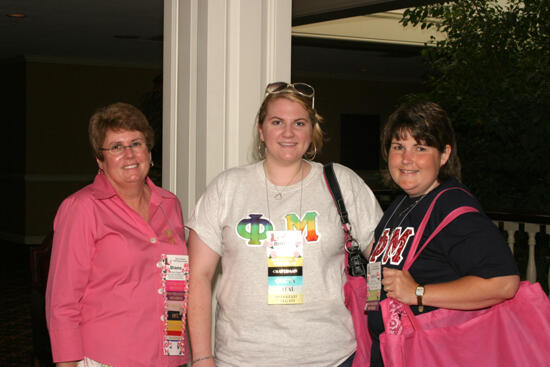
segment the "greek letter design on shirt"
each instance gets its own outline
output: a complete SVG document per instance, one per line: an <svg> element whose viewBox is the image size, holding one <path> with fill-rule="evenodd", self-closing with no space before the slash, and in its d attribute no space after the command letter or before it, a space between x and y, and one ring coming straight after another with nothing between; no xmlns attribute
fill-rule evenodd
<svg viewBox="0 0 550 367"><path fill-rule="evenodd" d="M239 222L236 229L238 236L246 240L247 240L247 245L252 246L258 246L263 245L261 241L266 239L266 232L273 230L273 225L267 219L261 218L264 215L260 214L249 214L249 218L243 219Z"/></svg>
<svg viewBox="0 0 550 367"><path fill-rule="evenodd" d="M276 230L271 221L264 217L263 214L249 214L248 217L239 221L236 227L236 232L239 237L245 240L248 246L262 246L263 242L266 238L266 232ZM294 213L285 214L284 220L286 224L284 230L298 230L306 234L305 239L306 243L310 244L319 242L320 238L318 231L317 218L319 214L315 211L310 211L305 213L301 219Z"/></svg>
<svg viewBox="0 0 550 367"><path fill-rule="evenodd" d="M320 237L317 231L317 220L318 212L312 211L305 214L301 221L296 214L292 213L285 216L287 224L287 230L298 230L302 232L307 228L306 236L305 238L306 242L311 243L318 242Z"/></svg>
<svg viewBox="0 0 550 367"><path fill-rule="evenodd" d="M403 230L400 226L393 230L390 237L390 228L385 228L382 233L378 241L374 250L369 258L369 262L375 262L379 260L384 264L389 263L393 265L399 265L403 260L403 254L408 242L415 234L414 227L407 227Z"/></svg>

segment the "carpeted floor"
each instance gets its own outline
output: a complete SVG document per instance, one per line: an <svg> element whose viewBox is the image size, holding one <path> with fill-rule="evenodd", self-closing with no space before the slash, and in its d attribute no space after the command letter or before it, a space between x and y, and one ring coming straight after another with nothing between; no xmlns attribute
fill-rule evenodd
<svg viewBox="0 0 550 367"><path fill-rule="evenodd" d="M0 366L5 367L35 367L34 360L33 334L31 278L30 274L29 255L30 250L29 246L0 241L0 296ZM50 367L49 363L39 365Z"/></svg>
<svg viewBox="0 0 550 367"><path fill-rule="evenodd" d="M0 366L33 366L33 352L32 335L31 312L30 285L28 282L22 282L18 279L11 279L1 281L0 292L2 296L0 303Z"/></svg>

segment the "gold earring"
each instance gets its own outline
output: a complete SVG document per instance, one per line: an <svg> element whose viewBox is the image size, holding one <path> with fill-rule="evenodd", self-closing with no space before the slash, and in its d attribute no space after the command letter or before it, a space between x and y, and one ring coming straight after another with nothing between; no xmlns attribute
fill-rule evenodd
<svg viewBox="0 0 550 367"><path fill-rule="evenodd" d="M313 161L315 158L317 153L317 149L315 144L313 144L314 149L313 154L310 152L309 151L304 155L308 160Z"/></svg>
<svg viewBox="0 0 550 367"><path fill-rule="evenodd" d="M265 142L264 144L261 140L258 145L258 154L260 158L265 158L265 148L266 150Z"/></svg>

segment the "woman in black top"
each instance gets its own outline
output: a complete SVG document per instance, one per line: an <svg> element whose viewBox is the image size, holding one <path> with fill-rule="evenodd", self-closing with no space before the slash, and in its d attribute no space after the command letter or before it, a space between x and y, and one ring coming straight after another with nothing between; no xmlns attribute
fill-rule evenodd
<svg viewBox="0 0 550 367"><path fill-rule="evenodd" d="M383 158L387 161L389 173L392 179L404 192L386 211L375 232L375 241L368 259L370 263L380 262L382 267L381 298L391 297L410 306L415 314L441 308L468 310L487 307L513 297L519 286L518 270L511 251L493 223L483 212L478 202L460 181L460 163L457 153L454 131L445 111L435 103L427 102L413 105L403 105L390 116L381 136ZM401 271L418 227L434 197L448 187L458 187L463 190L450 190L441 195L434 208L420 242L420 247L441 221L453 210L462 206L471 206L480 211L462 215L449 224L431 241L413 264L409 271ZM379 335L384 329L380 310L368 312L369 328L373 341L370 367L384 366L380 352Z"/></svg>

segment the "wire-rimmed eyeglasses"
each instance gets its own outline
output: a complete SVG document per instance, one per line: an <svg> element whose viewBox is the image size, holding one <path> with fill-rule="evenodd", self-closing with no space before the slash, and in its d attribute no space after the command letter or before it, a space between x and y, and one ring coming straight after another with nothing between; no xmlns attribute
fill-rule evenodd
<svg viewBox="0 0 550 367"><path fill-rule="evenodd" d="M311 98L311 106L314 110L314 105L315 91L313 87L308 84L300 82L295 83L277 82L272 83L268 84L265 90L265 95L271 94L275 94L283 92L286 90L291 89L295 91L299 94L307 98Z"/></svg>
<svg viewBox="0 0 550 367"><path fill-rule="evenodd" d="M126 149L127 148L131 149L132 151L136 153L140 153L144 152L147 148L147 146L144 141L140 140L137 140L132 142L128 145L124 145L120 143L116 143L110 147L108 148L104 148L102 147L98 149L101 151L108 151L113 155L118 156L116 155L121 155Z"/></svg>

